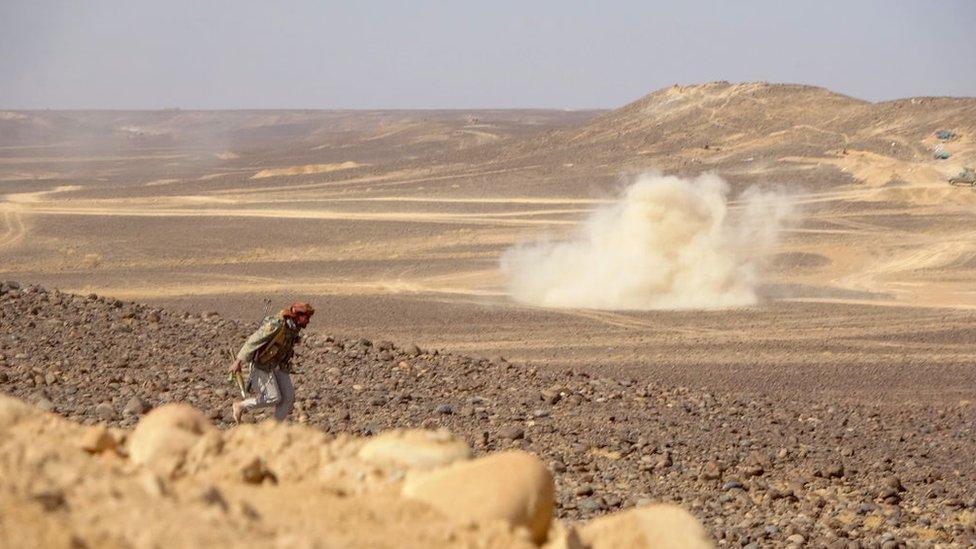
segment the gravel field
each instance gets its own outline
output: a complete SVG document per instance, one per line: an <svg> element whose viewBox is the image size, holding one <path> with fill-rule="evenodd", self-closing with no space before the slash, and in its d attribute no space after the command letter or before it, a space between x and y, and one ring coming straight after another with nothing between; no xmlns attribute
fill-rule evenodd
<svg viewBox="0 0 976 549"><path fill-rule="evenodd" d="M969 401L937 405L885 406L862 404L826 404L801 398L749 397L692 389L620 377L602 377L576 369L557 371L508 362L467 357L442 349L420 349L413 343L344 339L310 330L297 363L298 400L292 419L331 433L374 434L389 428L444 426L467 441L479 453L518 447L540 455L556 476L559 518L586 519L648 501L678 502L699 518L721 546L825 545L833 547L972 546L976 541L976 463L973 459L976 412ZM230 353L256 325L226 320L215 314L176 314L158 308L91 295L82 296L7 282L0 293L0 390L77 421L131 427L143 413L166 402L186 402L207 412L215 423L226 427L235 390L224 374Z"/></svg>

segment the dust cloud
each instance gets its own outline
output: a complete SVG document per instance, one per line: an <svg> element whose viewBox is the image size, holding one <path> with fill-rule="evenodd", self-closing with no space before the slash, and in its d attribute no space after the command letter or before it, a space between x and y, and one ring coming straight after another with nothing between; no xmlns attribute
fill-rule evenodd
<svg viewBox="0 0 976 549"><path fill-rule="evenodd" d="M706 174L690 179L651 173L639 176L616 201L593 212L573 240L562 242L541 240L512 247L502 255L501 266L508 279L509 292L516 301L544 307L628 310L671 309L712 309L756 304L762 258L774 247L787 223L794 217L795 210L784 193L764 191L754 187L743 192L733 203L729 201L729 185L717 175Z"/></svg>

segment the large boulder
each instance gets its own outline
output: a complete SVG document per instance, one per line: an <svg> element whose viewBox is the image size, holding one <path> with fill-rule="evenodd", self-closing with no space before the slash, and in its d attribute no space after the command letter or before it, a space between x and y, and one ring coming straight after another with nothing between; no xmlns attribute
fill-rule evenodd
<svg viewBox="0 0 976 549"><path fill-rule="evenodd" d="M703 527L690 513L677 506L664 504L652 504L591 520L580 528L580 535L585 545L591 549L704 549L714 547Z"/></svg>
<svg viewBox="0 0 976 549"><path fill-rule="evenodd" d="M151 411L139 422L129 438L127 448L131 461L148 466L168 476L173 476L183 464L187 453L203 435L215 429L202 412L186 404L167 404Z"/></svg>
<svg viewBox="0 0 976 549"><path fill-rule="evenodd" d="M468 460L471 456L471 450L466 443L442 429L437 431L421 430L392 431L383 433L371 439L363 445L358 454L360 459L377 464L390 464L412 469L427 470L445 466L457 461Z"/></svg>
<svg viewBox="0 0 976 549"><path fill-rule="evenodd" d="M479 522L502 520L513 526L527 529L533 541L538 544L545 541L553 513L554 499L554 482L551 474L538 457L522 451L509 451L470 461L462 462L428 472L409 475L401 490L404 496L427 503L445 515L460 522L474 521Z"/></svg>

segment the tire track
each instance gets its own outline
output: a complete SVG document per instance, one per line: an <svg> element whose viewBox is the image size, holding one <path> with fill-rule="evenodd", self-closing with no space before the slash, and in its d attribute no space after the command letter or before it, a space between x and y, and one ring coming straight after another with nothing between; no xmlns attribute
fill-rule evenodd
<svg viewBox="0 0 976 549"><path fill-rule="evenodd" d="M15 246L24 239L27 233L27 229L21 213L13 209L7 209L2 212L2 220L4 228L4 232L0 236L0 250L10 248Z"/></svg>

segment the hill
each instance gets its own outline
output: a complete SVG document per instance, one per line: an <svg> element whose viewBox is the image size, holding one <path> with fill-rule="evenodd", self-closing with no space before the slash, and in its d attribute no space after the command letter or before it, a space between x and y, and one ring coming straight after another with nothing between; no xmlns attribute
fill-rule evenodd
<svg viewBox="0 0 976 549"><path fill-rule="evenodd" d="M558 153L561 158L575 158L576 162L623 163L635 167L653 162L661 169L693 169L695 164L701 169L729 170L749 164L777 161L785 157L830 157L847 150L866 151L908 161L918 161L931 156L934 131L948 129L964 135L964 151L969 159L973 153L973 135L976 130L976 98L913 98L877 103L857 99L814 86L788 84L712 82L705 84L664 88L596 118L580 127L553 131L521 146L513 155L547 155Z"/></svg>

